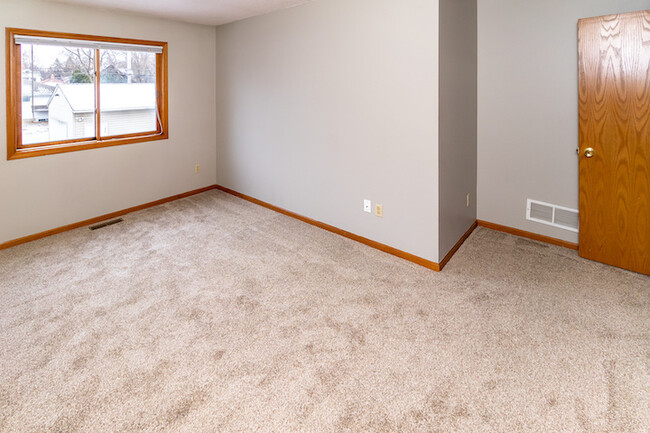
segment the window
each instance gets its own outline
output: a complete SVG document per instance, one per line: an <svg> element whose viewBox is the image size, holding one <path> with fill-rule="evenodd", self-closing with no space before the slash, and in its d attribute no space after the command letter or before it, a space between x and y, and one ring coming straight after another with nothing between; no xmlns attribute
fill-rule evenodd
<svg viewBox="0 0 650 433"><path fill-rule="evenodd" d="M162 139L168 138L167 115L167 43L17 29L7 29L7 109L8 159L20 158Z"/></svg>

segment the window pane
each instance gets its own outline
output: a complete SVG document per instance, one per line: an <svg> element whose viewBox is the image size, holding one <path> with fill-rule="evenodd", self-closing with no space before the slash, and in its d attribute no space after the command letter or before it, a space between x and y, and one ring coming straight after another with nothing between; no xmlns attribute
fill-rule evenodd
<svg viewBox="0 0 650 433"><path fill-rule="evenodd" d="M95 119L94 112L95 102L94 75L94 50L68 47L22 44L21 48L22 104L22 141L24 145L66 140L95 137Z"/></svg>
<svg viewBox="0 0 650 433"><path fill-rule="evenodd" d="M156 54L150 53L110 50L100 50L100 132L102 137L106 137L144 132L152 132L157 130L156 79Z"/></svg>

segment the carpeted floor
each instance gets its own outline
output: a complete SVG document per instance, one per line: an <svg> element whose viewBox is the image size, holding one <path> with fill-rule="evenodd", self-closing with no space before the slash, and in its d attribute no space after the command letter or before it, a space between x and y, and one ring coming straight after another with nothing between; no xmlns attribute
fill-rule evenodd
<svg viewBox="0 0 650 433"><path fill-rule="evenodd" d="M650 432L650 278L583 260L576 252L478 228L441 274L436 273L217 191L213 191L124 217L125 222L96 231L84 228L0 252L0 432L510 432Z"/></svg>

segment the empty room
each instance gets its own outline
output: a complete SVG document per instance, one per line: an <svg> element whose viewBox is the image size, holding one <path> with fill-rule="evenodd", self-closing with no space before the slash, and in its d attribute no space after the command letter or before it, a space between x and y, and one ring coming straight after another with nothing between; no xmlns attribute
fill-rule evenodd
<svg viewBox="0 0 650 433"><path fill-rule="evenodd" d="M0 63L0 432L527 432L650 433L650 0L0 0L0 32L5 52Z"/></svg>

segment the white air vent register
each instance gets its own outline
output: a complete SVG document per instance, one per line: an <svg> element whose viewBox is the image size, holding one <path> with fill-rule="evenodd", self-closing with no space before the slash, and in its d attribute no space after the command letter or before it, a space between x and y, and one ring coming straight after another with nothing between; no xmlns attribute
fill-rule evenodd
<svg viewBox="0 0 650 433"><path fill-rule="evenodd" d="M577 210L529 199L527 201L526 219L548 225L578 233L579 223L579 215Z"/></svg>

